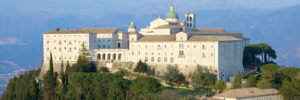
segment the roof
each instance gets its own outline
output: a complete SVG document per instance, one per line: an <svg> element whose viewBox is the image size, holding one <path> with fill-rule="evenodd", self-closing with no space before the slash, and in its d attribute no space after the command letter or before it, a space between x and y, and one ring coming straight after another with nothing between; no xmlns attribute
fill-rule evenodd
<svg viewBox="0 0 300 100"><path fill-rule="evenodd" d="M176 41L176 36L174 35L146 35L142 36L139 40L138 38L138 42L156 42L171 41Z"/></svg>
<svg viewBox="0 0 300 100"><path fill-rule="evenodd" d="M230 36L193 36L187 41L241 41L242 39Z"/></svg>
<svg viewBox="0 0 300 100"><path fill-rule="evenodd" d="M186 32L189 34L243 34L240 32L219 32L209 31L205 31L203 32Z"/></svg>
<svg viewBox="0 0 300 100"><path fill-rule="evenodd" d="M178 19L178 15L174 10L174 9L173 5L170 6L170 10L167 14L166 16L167 20L169 18L174 18Z"/></svg>
<svg viewBox="0 0 300 100"><path fill-rule="evenodd" d="M215 95L214 98L220 98L218 97L225 98L245 98L259 96L274 95L276 95L280 93L277 90L273 89L267 89L251 88L242 88L240 89L235 89L226 91L220 94Z"/></svg>
<svg viewBox="0 0 300 100"><path fill-rule="evenodd" d="M119 29L115 28L93 28L77 29L68 29L62 30L58 28L56 28L56 29L49 32L44 33L47 34L65 34L80 33L96 33L100 34L98 33L102 34L100 33L106 34L110 34L115 32Z"/></svg>
<svg viewBox="0 0 300 100"><path fill-rule="evenodd" d="M159 26L154 29L173 29L182 28L184 26L178 25L161 25L163 26Z"/></svg>
<svg viewBox="0 0 300 100"><path fill-rule="evenodd" d="M62 30L58 29L60 28L56 28L56 29L49 32L43 33L46 34L66 34L79 33L88 33L90 32L83 30L79 29L75 29L69 30L70 29Z"/></svg>
<svg viewBox="0 0 300 100"><path fill-rule="evenodd" d="M194 36L190 37L187 41L193 41L191 42L196 41L241 41L242 39L230 36ZM142 36L139 40L138 38L138 42L165 42L176 41L176 35L146 35Z"/></svg>
<svg viewBox="0 0 300 100"><path fill-rule="evenodd" d="M136 24L135 26L132 20L131 23L128 27L128 29L136 29Z"/></svg>
<svg viewBox="0 0 300 100"><path fill-rule="evenodd" d="M207 32L225 32L224 28L209 28L203 29L205 28L201 29L203 28L197 28L193 30L195 31L204 32L202 31Z"/></svg>
<svg viewBox="0 0 300 100"><path fill-rule="evenodd" d="M86 29L81 29L92 33L96 33L100 34L98 33L102 34L101 33L105 34L106 32L106 34L109 33L113 33L117 31L119 29L115 28L84 28Z"/></svg>

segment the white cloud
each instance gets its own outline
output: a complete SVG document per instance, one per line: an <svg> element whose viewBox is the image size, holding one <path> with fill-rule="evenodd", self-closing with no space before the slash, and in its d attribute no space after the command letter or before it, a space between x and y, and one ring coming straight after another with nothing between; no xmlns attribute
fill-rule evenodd
<svg viewBox="0 0 300 100"><path fill-rule="evenodd" d="M0 61L0 62L7 63L13 66L19 66L17 64L11 61Z"/></svg>
<svg viewBox="0 0 300 100"><path fill-rule="evenodd" d="M13 45L26 44L24 42L14 37L10 37L3 40L0 40L0 45Z"/></svg>

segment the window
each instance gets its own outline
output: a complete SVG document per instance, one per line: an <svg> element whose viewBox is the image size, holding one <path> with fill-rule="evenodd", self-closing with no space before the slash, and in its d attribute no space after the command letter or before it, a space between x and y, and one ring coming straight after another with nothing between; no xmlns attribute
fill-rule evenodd
<svg viewBox="0 0 300 100"><path fill-rule="evenodd" d="M134 52L132 52L132 55L134 55Z"/></svg>
<svg viewBox="0 0 300 100"><path fill-rule="evenodd" d="M157 62L161 62L161 58L159 57L158 56Z"/></svg>
<svg viewBox="0 0 300 100"><path fill-rule="evenodd" d="M179 56L183 56L184 55L184 51L182 50L179 51Z"/></svg>
<svg viewBox="0 0 300 100"><path fill-rule="evenodd" d="M145 57L145 62L148 62L148 57Z"/></svg>
<svg viewBox="0 0 300 100"><path fill-rule="evenodd" d="M167 62L167 58L165 56L164 58L164 62Z"/></svg>
<svg viewBox="0 0 300 100"><path fill-rule="evenodd" d="M63 44L61 43L63 42L59 41L59 45Z"/></svg>
<svg viewBox="0 0 300 100"><path fill-rule="evenodd" d="M121 48L121 43L118 43L118 48Z"/></svg>
<svg viewBox="0 0 300 100"><path fill-rule="evenodd" d="M170 59L171 64L172 63L174 62L174 58L172 56Z"/></svg>
<svg viewBox="0 0 300 100"><path fill-rule="evenodd" d="M202 54L202 58L206 58L205 54L203 52Z"/></svg>
<svg viewBox="0 0 300 100"><path fill-rule="evenodd" d="M183 49L184 47L184 45L183 44L179 44L179 49Z"/></svg>
<svg viewBox="0 0 300 100"><path fill-rule="evenodd" d="M151 62L154 62L154 57L151 57Z"/></svg>
<svg viewBox="0 0 300 100"><path fill-rule="evenodd" d="M203 44L202 47L203 51L205 48L205 46Z"/></svg>
<svg viewBox="0 0 300 100"><path fill-rule="evenodd" d="M49 41L47 41L47 44L49 44Z"/></svg>

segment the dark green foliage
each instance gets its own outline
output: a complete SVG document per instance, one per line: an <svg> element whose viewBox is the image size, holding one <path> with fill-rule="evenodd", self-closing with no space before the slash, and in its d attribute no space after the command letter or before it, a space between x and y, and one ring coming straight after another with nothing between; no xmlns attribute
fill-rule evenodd
<svg viewBox="0 0 300 100"><path fill-rule="evenodd" d="M140 59L136 66L134 70L134 72L146 73L148 70L148 68L146 64L144 64Z"/></svg>
<svg viewBox="0 0 300 100"><path fill-rule="evenodd" d="M146 94L151 93L158 92L160 87L161 87L161 85L159 81L153 78L147 77L140 77L136 78L135 80L133 80L131 88L132 91L137 94Z"/></svg>
<svg viewBox="0 0 300 100"><path fill-rule="evenodd" d="M204 80L204 74L203 70L201 66L197 65L196 71L192 74L191 81L192 85L197 88L202 87L204 83L203 78Z"/></svg>
<svg viewBox="0 0 300 100"><path fill-rule="evenodd" d="M109 69L106 67L100 67L99 72L103 73L108 72L109 72Z"/></svg>
<svg viewBox="0 0 300 100"><path fill-rule="evenodd" d="M90 57L89 54L89 50L84 46L86 45L82 44L82 48L80 50L79 56L76 63L72 65L72 67L70 69L70 73L75 72L97 72L97 69L95 64L93 63L95 62L92 62Z"/></svg>
<svg viewBox="0 0 300 100"><path fill-rule="evenodd" d="M265 64L268 63L272 62L272 59L276 59L277 57L276 53L274 49L272 49L272 47L267 44L261 43L262 44L247 45L244 50L244 56L243 61L244 65L249 65L254 63L257 64L260 62L265 63ZM258 56L261 56L261 59L258 58Z"/></svg>
<svg viewBox="0 0 300 100"><path fill-rule="evenodd" d="M300 69L295 67L287 67L289 68L285 68L283 71L284 76L290 80L293 78L296 78L297 75L300 71Z"/></svg>
<svg viewBox="0 0 300 100"><path fill-rule="evenodd" d="M2 95L0 99L3 100L37 100L39 97L39 92L38 85L35 80L34 78L36 77L36 73L40 72L39 71L31 70L26 72L25 73L25 74L18 77L13 77L15 78L10 79L5 92Z"/></svg>
<svg viewBox="0 0 300 100"><path fill-rule="evenodd" d="M44 78L43 83L43 98L49 100L54 100L55 98L55 93L56 81L56 77L54 75L53 69L53 65L52 54L50 54L50 62L49 69L46 73L43 78Z"/></svg>
<svg viewBox="0 0 300 100"><path fill-rule="evenodd" d="M242 77L242 76L240 72L238 71L236 71L234 77L234 79L233 79L231 88L235 89L240 88L241 88L242 80L241 81Z"/></svg>
<svg viewBox="0 0 300 100"><path fill-rule="evenodd" d="M185 76L181 73L178 71L177 67L169 66L167 67L167 71L166 73L163 77L163 78L167 84L168 84L172 86L177 85L181 85L186 83L185 78Z"/></svg>
<svg viewBox="0 0 300 100"><path fill-rule="evenodd" d="M283 85L282 88L279 89L280 94L282 94L283 95L285 100L298 100L295 98L300 98L300 80L294 79L290 80L292 81L286 80L283 81Z"/></svg>
<svg viewBox="0 0 300 100"><path fill-rule="evenodd" d="M226 86L225 82L224 82L221 80L217 80L214 87L217 91L217 93L221 93L225 88L226 90Z"/></svg>
<svg viewBox="0 0 300 100"><path fill-rule="evenodd" d="M247 78L246 83L246 87L256 87L257 81L256 77L253 75L251 75Z"/></svg>
<svg viewBox="0 0 300 100"><path fill-rule="evenodd" d="M265 79L261 79L263 80L259 80L256 86L259 88L264 89L272 88L272 84L269 80Z"/></svg>

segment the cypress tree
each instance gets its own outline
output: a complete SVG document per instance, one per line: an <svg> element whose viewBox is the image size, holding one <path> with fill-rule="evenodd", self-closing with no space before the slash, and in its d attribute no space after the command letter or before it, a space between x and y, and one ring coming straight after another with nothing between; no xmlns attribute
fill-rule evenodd
<svg viewBox="0 0 300 100"><path fill-rule="evenodd" d="M44 83L43 90L44 94L43 92L43 98L47 100L54 100L55 98L55 92L56 82L56 78L54 76L53 68L53 64L52 53L50 53L50 62L49 67L50 67L46 74L44 76L44 80L43 84Z"/></svg>
<svg viewBox="0 0 300 100"><path fill-rule="evenodd" d="M232 83L232 88L234 89L241 88L242 80L241 82L242 77L240 72L238 71L236 71L234 77L234 79Z"/></svg>

